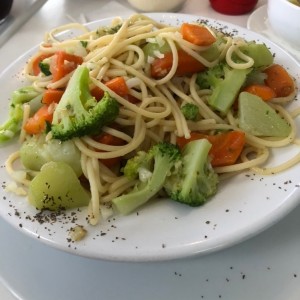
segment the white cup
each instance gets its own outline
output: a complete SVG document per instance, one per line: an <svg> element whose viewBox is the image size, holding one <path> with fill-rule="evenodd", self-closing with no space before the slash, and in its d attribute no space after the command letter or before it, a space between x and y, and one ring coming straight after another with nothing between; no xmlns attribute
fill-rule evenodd
<svg viewBox="0 0 300 300"><path fill-rule="evenodd" d="M268 19L271 27L275 34L279 36L283 40L287 42L292 48L300 50L300 7L292 3L288 0L268 0Z"/></svg>
<svg viewBox="0 0 300 300"><path fill-rule="evenodd" d="M144 12L160 12L175 11L179 9L186 0L128 0L128 1L131 5L132 6L137 9Z"/></svg>

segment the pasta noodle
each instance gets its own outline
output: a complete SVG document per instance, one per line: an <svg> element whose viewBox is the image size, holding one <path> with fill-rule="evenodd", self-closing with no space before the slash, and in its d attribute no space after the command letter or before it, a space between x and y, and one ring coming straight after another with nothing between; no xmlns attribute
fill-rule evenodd
<svg viewBox="0 0 300 300"><path fill-rule="evenodd" d="M100 161L117 157L129 158L139 150L148 149L150 145L163 141L175 143L178 136L189 138L191 131L214 132L230 130L239 130L234 111L230 110L227 115L223 116L212 109L206 101L211 92L208 88L200 90L196 82L197 74L178 78L174 76L178 66L178 48L183 50L208 68L215 66L223 58L231 68L246 69L252 67L254 60L239 49L246 42L242 39L224 35L223 43L219 45L220 54L218 58L210 61L201 54L209 47L194 45L183 39L177 27L165 25L141 15L134 15L126 20L114 19L112 26L118 27L115 33L101 34L103 28L91 31L85 26L73 23L59 27L46 34L38 52L28 63L25 69L25 74L36 90L42 92L46 89L64 88L74 72L69 73L58 81L52 82L52 76L33 75L33 61L42 54L54 55L58 51L72 51L72 53L83 57L83 64L90 69L91 87L96 87L108 92L121 104L120 113L115 122L115 126L105 126L102 131L124 141L122 145L109 145L101 143L88 136L73 139L81 154L81 164L84 176L88 179L92 196L89 208L89 222L93 225L97 224L101 218L101 205L109 204L113 198L127 191L136 184L136 180L130 180L115 170L111 170ZM291 125L291 132L287 138L262 138L246 133L247 144L237 164L215 168L216 172L230 174L249 169L262 174L272 174L283 171L300 161L300 154L278 166L267 168L260 167L268 160L271 148L283 147L293 143L300 145L296 135L295 117L300 113L299 109L291 114L282 106L291 101L296 95L296 89L291 95L274 99L270 105ZM156 79L149 76L149 63L141 46L147 42L153 41L170 46L174 63L164 77ZM129 102L125 97L119 95L106 86L104 82L119 75L125 78L131 96L138 100L138 104ZM189 102L199 107L200 119L194 122L186 120L179 107ZM17 152L9 157L6 164L8 172L13 175L13 164L19 157ZM76 36L62 40L59 34L70 29L83 32ZM21 183L28 185L28 180L14 178ZM24 123L29 116L29 111L25 108ZM164 57L164 53L156 52L156 57ZM21 142L26 138L24 131L22 131ZM221 34L210 28L214 36ZM238 57L240 61L236 62L234 56Z"/></svg>

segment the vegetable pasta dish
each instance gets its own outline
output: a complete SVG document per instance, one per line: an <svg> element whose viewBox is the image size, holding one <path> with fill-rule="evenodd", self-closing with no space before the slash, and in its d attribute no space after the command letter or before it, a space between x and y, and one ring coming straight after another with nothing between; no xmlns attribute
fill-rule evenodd
<svg viewBox="0 0 300 300"><path fill-rule="evenodd" d="M95 225L114 213L130 214L153 198L164 197L194 207L203 205L217 193L220 180L249 169L263 175L270 175L286 170L300 161L299 154L279 165L265 167L272 148L284 147L291 144L299 145L294 121L300 110L288 111L288 104L295 99L297 92L295 81L286 68L276 62L273 54L266 45L227 34L202 22L196 23L183 23L178 26L172 26L158 22L144 15L136 14L127 19L115 18L110 26L91 31L84 25L71 23L54 29L45 35L44 40L25 66L25 74L30 84L12 92L9 118L0 128L0 141L4 143L19 135L20 149L9 156L6 162L6 169L33 206L40 210L56 210L88 206L87 218L90 224ZM62 39L60 33L70 29L82 31L77 36ZM21 162L21 167L14 166L16 161Z"/></svg>

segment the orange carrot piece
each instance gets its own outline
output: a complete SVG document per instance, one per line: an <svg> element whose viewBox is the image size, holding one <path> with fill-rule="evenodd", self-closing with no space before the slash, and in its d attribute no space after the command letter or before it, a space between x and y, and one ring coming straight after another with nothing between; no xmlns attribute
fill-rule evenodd
<svg viewBox="0 0 300 300"><path fill-rule="evenodd" d="M190 140L183 137L177 137L177 144L181 149L189 142L193 140L201 139L206 138L212 145L209 154L211 157L211 163L213 167L233 165L237 160L241 153L244 147L245 143L245 133L241 131L230 131L225 133L214 135L209 135L203 134L199 132L192 132Z"/></svg>
<svg viewBox="0 0 300 300"><path fill-rule="evenodd" d="M50 105L52 103L58 103L60 100L64 92L63 90L55 89L47 89L44 93L43 95L42 102L44 104Z"/></svg>
<svg viewBox="0 0 300 300"><path fill-rule="evenodd" d="M53 78L53 82L60 80L62 78L75 69L78 65L82 64L83 60L83 58L79 56L67 53L63 51L57 51L50 65L50 70L52 74Z"/></svg>
<svg viewBox="0 0 300 300"><path fill-rule="evenodd" d="M94 86L96 87L92 88L90 92L93 97L97 100L100 101L104 95L104 91L100 88L98 86Z"/></svg>
<svg viewBox="0 0 300 300"><path fill-rule="evenodd" d="M116 77L106 82L105 85L114 92L120 96L123 97L127 96L129 92L129 89L124 78L125 77ZM104 91L98 87L96 86L91 90L91 94L98 100L100 100L104 95Z"/></svg>
<svg viewBox="0 0 300 300"><path fill-rule="evenodd" d="M250 85L244 88L244 91L248 92L255 95L259 96L262 100L267 101L268 101L276 97L276 94L274 90L268 86L267 85L257 84L252 84L254 85Z"/></svg>
<svg viewBox="0 0 300 300"><path fill-rule="evenodd" d="M191 132L190 135L191 135L189 139L187 139L184 137L177 137L176 142L176 143L180 149L183 149L185 145L191 141L205 138L206 136L205 134L198 132Z"/></svg>
<svg viewBox="0 0 300 300"><path fill-rule="evenodd" d="M214 167L219 166L225 166L232 165L236 162L242 151L246 142L245 133L241 131L231 131L223 134L217 135L213 144L214 146L210 152L212 159L212 164Z"/></svg>
<svg viewBox="0 0 300 300"><path fill-rule="evenodd" d="M95 140L100 143L108 145L120 146L125 144L125 141L119 138L108 133L103 133L98 136L94 137ZM100 160L103 164L109 168L116 166L121 160L121 157L114 157L116 158L104 159L100 159Z"/></svg>
<svg viewBox="0 0 300 300"><path fill-rule="evenodd" d="M139 103L140 101L141 100L137 98L130 94L127 95L123 98L127 99L127 101L133 104Z"/></svg>
<svg viewBox="0 0 300 300"><path fill-rule="evenodd" d="M267 77L264 83L275 91L277 97L284 97L288 96L293 92L295 88L293 79L292 78L285 68L277 64L272 65L263 71L267 74Z"/></svg>
<svg viewBox="0 0 300 300"><path fill-rule="evenodd" d="M53 56L53 53L43 53L41 54L34 59L32 63L32 69L33 75L37 76L41 71L40 68L39 64L45 59L50 57Z"/></svg>
<svg viewBox="0 0 300 300"><path fill-rule="evenodd" d="M199 46L209 46L214 43L216 39L210 31L205 27L200 25L185 23L184 22L181 26L180 31L182 35L183 39L184 39L189 42Z"/></svg>
<svg viewBox="0 0 300 300"><path fill-rule="evenodd" d="M46 122L52 122L53 114L53 112L50 112L49 107L48 105L44 105L30 118L29 118L24 126L24 130L29 134L38 134L45 130L46 128Z"/></svg>
<svg viewBox="0 0 300 300"><path fill-rule="evenodd" d="M129 90L125 80L124 77L116 77L110 80L105 83L106 86L117 94L122 97L126 96L129 92Z"/></svg>
<svg viewBox="0 0 300 300"><path fill-rule="evenodd" d="M206 68L203 64L182 50L178 50L178 66L176 72L176 76L183 76L189 74L200 72L204 71ZM163 58L158 58L153 61L151 65L151 76L154 78L161 78L167 75L167 73L171 70L173 63L173 57L172 52L165 53Z"/></svg>

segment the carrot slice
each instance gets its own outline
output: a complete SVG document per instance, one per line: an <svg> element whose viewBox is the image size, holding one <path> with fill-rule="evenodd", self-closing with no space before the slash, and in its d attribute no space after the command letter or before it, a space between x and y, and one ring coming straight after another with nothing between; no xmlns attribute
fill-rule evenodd
<svg viewBox="0 0 300 300"><path fill-rule="evenodd" d="M244 88L244 92L245 91L258 96L263 100L266 101L268 101L276 97L276 94L274 90L273 89L266 85L252 84L254 85L250 85Z"/></svg>
<svg viewBox="0 0 300 300"><path fill-rule="evenodd" d="M127 101L133 104L136 104L140 102L140 99L137 98L130 94L127 95L123 98L127 99Z"/></svg>
<svg viewBox="0 0 300 300"><path fill-rule="evenodd" d="M200 72L204 71L206 68L203 64L187 53L182 50L178 50L178 66L176 72L176 76L183 76L189 74ZM171 70L173 63L173 56L172 52L165 53L163 58L158 58L153 61L151 65L151 76L154 78L161 78L167 75L167 73Z"/></svg>
<svg viewBox="0 0 300 300"><path fill-rule="evenodd" d="M40 68L39 64L45 59L50 57L53 56L53 53L43 53L41 54L34 59L32 63L32 69L33 75L37 76L41 71Z"/></svg>
<svg viewBox="0 0 300 300"><path fill-rule="evenodd" d="M120 146L125 144L125 141L119 138L108 133L103 133L97 136L93 138L100 143L108 145ZM121 160L121 157L114 157L116 158L104 159L100 159L100 160L103 164L109 168L116 166Z"/></svg>
<svg viewBox="0 0 300 300"><path fill-rule="evenodd" d="M43 105L32 117L28 119L24 126L24 130L29 134L38 134L42 132L46 129L46 122L52 122L53 114L50 110L48 105Z"/></svg>
<svg viewBox="0 0 300 300"><path fill-rule="evenodd" d="M43 95L42 102L44 104L50 105L52 103L58 103L60 100L64 92L63 90L55 89L47 89L44 93Z"/></svg>
<svg viewBox="0 0 300 300"><path fill-rule="evenodd" d="M240 131L233 131L215 136L215 141L212 142L214 146L211 151L210 154L212 158L213 163L211 164L214 166L223 166L232 165L236 162L242 151L246 142L245 133Z"/></svg>
<svg viewBox="0 0 300 300"><path fill-rule="evenodd" d="M105 84L108 88L112 90L117 94L122 97L126 96L129 92L129 90L125 80L124 77L116 77L106 82Z"/></svg>
<svg viewBox="0 0 300 300"><path fill-rule="evenodd" d="M63 51L57 51L50 65L50 70L52 74L53 78L53 82L60 80L62 78L75 69L78 65L82 64L83 60L83 58L79 56L67 53Z"/></svg>
<svg viewBox="0 0 300 300"><path fill-rule="evenodd" d="M264 83L275 91L277 97L284 97L288 96L293 92L295 88L293 79L292 78L285 68L277 64L272 65L263 71L267 74L267 77Z"/></svg>
<svg viewBox="0 0 300 300"><path fill-rule="evenodd" d="M104 91L100 88L98 86L94 86L96 87L92 88L90 92L93 97L97 100L100 101L104 95Z"/></svg>
<svg viewBox="0 0 300 300"><path fill-rule="evenodd" d="M190 133L190 137L191 138L187 139L184 137L177 137L176 142L176 143L180 149L183 149L185 145L191 141L205 138L206 135L202 133L198 132L192 132Z"/></svg>
<svg viewBox="0 0 300 300"><path fill-rule="evenodd" d="M106 82L105 85L114 92L120 96L123 97L127 96L129 92L129 89L124 78L125 77L116 77ZM91 94L98 100L102 99L102 98L104 95L104 91L98 87L96 86L91 90Z"/></svg>
<svg viewBox="0 0 300 300"><path fill-rule="evenodd" d="M181 149L189 142L193 140L201 139L206 138L212 145L209 154L211 157L211 163L213 167L233 165L237 160L241 153L244 147L246 141L245 138L245 133L241 131L230 131L225 133L214 135L209 135L203 134L199 132L192 132L190 139L186 139L183 137L177 137L177 144Z"/></svg>
<svg viewBox="0 0 300 300"><path fill-rule="evenodd" d="M214 43L216 39L210 31L205 27L200 25L185 23L184 22L181 26L180 31L182 35L183 39L184 39L189 42L199 46L209 46Z"/></svg>

